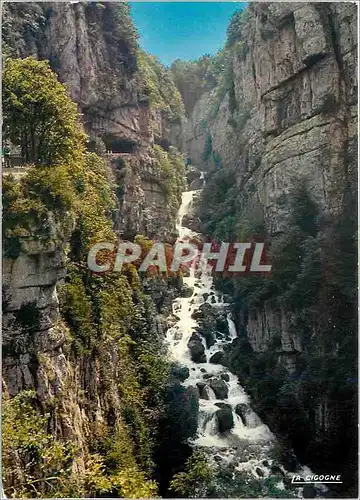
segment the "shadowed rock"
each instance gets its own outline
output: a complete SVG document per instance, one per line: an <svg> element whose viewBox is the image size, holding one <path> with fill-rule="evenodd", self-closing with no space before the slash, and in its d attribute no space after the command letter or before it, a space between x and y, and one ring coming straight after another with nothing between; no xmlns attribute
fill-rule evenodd
<svg viewBox="0 0 360 500"><path fill-rule="evenodd" d="M183 365L176 363L172 365L171 371L171 375L176 379L177 379L182 382L186 380L190 375L190 373L189 368Z"/></svg>
<svg viewBox="0 0 360 500"><path fill-rule="evenodd" d="M192 361L199 363L206 362L205 349L204 345L203 345L200 336L195 333L193 333L187 345L190 351Z"/></svg>
<svg viewBox="0 0 360 500"><path fill-rule="evenodd" d="M248 405L245 403L241 403L237 404L235 409L235 413L240 416L241 419L244 426L245 425L246 426L248 422L247 421L247 417L250 413L250 409Z"/></svg>
<svg viewBox="0 0 360 500"><path fill-rule="evenodd" d="M228 387L225 381L221 379L211 379L209 382L210 387L212 388L214 392L217 399L226 399L228 396Z"/></svg>
<svg viewBox="0 0 360 500"><path fill-rule="evenodd" d="M183 298L190 298L193 294L194 289L191 287L185 284L184 283L180 291L180 296Z"/></svg>
<svg viewBox="0 0 360 500"><path fill-rule="evenodd" d="M222 363L224 360L225 355L224 354L222 351L219 351L215 353L210 357L210 363L217 364L222 364Z"/></svg>
<svg viewBox="0 0 360 500"><path fill-rule="evenodd" d="M226 405L223 406L223 407L216 411L216 415L218 428L219 433L224 433L230 430L234 427L234 422L232 410L230 406Z"/></svg>

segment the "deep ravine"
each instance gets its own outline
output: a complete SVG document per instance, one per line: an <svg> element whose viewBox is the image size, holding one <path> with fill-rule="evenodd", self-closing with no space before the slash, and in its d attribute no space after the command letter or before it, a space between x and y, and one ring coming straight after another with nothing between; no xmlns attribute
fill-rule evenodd
<svg viewBox="0 0 360 500"><path fill-rule="evenodd" d="M278 477L277 490L286 490L294 474L275 462L270 453L276 442L276 438L269 428L252 409L250 399L243 387L238 383L238 378L225 367L210 361L211 357L233 341L237 335L236 328L231 316L229 303L224 302L223 296L216 291L211 274L207 272L200 273L192 267L188 276L184 278L184 284L193 289L192 297L174 299L173 312L178 319L177 323L167 330L166 339L172 359L189 369L189 375L183 385L197 387L199 392L199 415L197 436L191 444L202 449L214 467L232 464L237 470L254 479L267 478L274 475ZM205 302L215 309L217 315L227 319L228 331L225 335L220 333L212 346L208 347L203 338L204 352L207 361L198 363L193 361L187 344L199 325L194 316ZM178 241L187 242L198 234L183 225L183 218L190 211L194 196L200 191L183 192L181 206L179 210L177 228L179 234ZM233 426L229 431L219 422L218 411L224 407L231 408ZM304 477L312 471L304 465L295 470L298 476ZM292 494L300 498L304 497L303 487L294 488L292 485L291 490ZM327 490L325 485L315 485L318 497Z"/></svg>

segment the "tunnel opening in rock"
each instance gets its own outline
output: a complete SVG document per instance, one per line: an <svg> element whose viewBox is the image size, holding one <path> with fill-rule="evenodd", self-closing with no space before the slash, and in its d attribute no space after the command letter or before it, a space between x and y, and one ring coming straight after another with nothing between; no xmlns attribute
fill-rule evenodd
<svg viewBox="0 0 360 500"><path fill-rule="evenodd" d="M134 153L136 149L137 145L134 141L127 139L118 137L112 134L105 134L102 138L107 150L116 153Z"/></svg>

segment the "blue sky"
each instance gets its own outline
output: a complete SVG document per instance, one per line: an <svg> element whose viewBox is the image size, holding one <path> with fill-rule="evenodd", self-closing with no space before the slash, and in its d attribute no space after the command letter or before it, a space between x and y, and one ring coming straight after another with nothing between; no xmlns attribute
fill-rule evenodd
<svg viewBox="0 0 360 500"><path fill-rule="evenodd" d="M140 35L140 44L146 51L156 55L164 64L169 65L177 58L186 59L195 59L206 53L214 54L224 45L227 26L232 15L235 11L243 8L248 4L239 2L130 2L133 19Z"/></svg>

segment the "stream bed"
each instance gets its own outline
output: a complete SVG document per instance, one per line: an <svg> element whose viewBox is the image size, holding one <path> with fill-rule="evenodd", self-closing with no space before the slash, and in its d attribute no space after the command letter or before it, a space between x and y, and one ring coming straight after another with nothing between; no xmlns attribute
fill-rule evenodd
<svg viewBox="0 0 360 500"><path fill-rule="evenodd" d="M190 443L195 447L200 447L208 457L214 467L223 467L231 464L234 470L244 473L244 477L261 480L272 477L277 492L282 492L281 496L285 498L288 490L290 497L308 498L321 495L327 488L322 485L308 485L304 487L296 487L290 483L295 472L289 472L272 458L271 451L276 443L276 438L268 427L251 408L250 398L238 382L238 378L220 363L224 347L235 339L237 335L235 325L230 314L230 304L224 302L222 295L215 290L211 274L207 272L200 273L191 268L188 276L184 278L184 285L194 291L190 297L178 298L173 302L173 312L177 319L176 323L166 331L166 339L172 359L189 370L189 376L182 385L196 387L199 394L199 411L197 437ZM200 191L189 191L183 193L181 206L179 211L177 227L179 234L178 241L187 242L197 234L183 226L183 218L190 212L194 196ZM228 324L209 342L199 334L198 316L205 313L210 309L221 325ZM295 474L304 477L312 472L305 466L299 466Z"/></svg>

